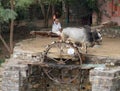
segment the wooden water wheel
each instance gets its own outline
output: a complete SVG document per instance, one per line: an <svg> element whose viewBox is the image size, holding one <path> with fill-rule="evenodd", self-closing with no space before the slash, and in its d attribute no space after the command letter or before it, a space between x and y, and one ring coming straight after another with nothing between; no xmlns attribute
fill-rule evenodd
<svg viewBox="0 0 120 91"><path fill-rule="evenodd" d="M48 45L43 55L43 57L44 63L48 66L43 67L43 70L46 75L52 80L55 82L60 83L70 83L76 80L77 77L80 76L81 73L80 73L82 61L81 54L78 49L77 46L76 47L73 43L61 42L53 42L52 44Z"/></svg>

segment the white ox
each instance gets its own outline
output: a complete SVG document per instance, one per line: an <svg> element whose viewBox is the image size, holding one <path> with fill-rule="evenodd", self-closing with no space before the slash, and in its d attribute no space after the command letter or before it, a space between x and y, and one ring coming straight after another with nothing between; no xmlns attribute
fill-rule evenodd
<svg viewBox="0 0 120 91"><path fill-rule="evenodd" d="M69 40L73 42L74 43L80 43L82 46L82 48L85 48L85 52L87 53L87 46L91 46L92 45L96 42L102 39L100 35L97 31L92 31L92 33L90 27L83 27L79 28L71 27L67 27L69 28L64 28L61 34L61 37L63 41L65 41Z"/></svg>

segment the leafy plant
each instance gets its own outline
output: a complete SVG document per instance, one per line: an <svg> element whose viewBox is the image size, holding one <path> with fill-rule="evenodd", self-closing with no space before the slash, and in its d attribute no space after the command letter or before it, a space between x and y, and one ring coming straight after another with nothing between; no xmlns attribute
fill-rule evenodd
<svg viewBox="0 0 120 91"><path fill-rule="evenodd" d="M19 7L24 9L25 8L30 6L28 5L30 5L35 1L33 0L15 0L15 7L18 8Z"/></svg>
<svg viewBox="0 0 120 91"><path fill-rule="evenodd" d="M5 59L0 59L0 67L1 65L1 64L5 62Z"/></svg>
<svg viewBox="0 0 120 91"><path fill-rule="evenodd" d="M10 54L13 53L13 38L14 24L14 20L16 19L17 13L15 11L16 6L17 7L21 8L19 7L24 8L25 8L29 6L31 4L33 0L0 0L0 39ZM9 42L10 45L7 44L7 43L1 34L2 26L2 25L5 21L6 22L10 23L10 30L9 28L10 32L10 40L9 38L10 44Z"/></svg>
<svg viewBox="0 0 120 91"><path fill-rule="evenodd" d="M10 19L14 19L13 20L16 18L17 14L16 12L10 9L6 9L0 8L0 22L9 22Z"/></svg>

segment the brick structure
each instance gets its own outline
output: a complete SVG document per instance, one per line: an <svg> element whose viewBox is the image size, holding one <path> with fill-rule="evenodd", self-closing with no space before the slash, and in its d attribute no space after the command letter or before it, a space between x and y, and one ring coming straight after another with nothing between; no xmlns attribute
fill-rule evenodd
<svg viewBox="0 0 120 91"><path fill-rule="evenodd" d="M97 68L90 71L90 80L92 84L92 91L120 91L120 67L117 67L113 68L115 67L111 68L108 67L104 68Z"/></svg>
<svg viewBox="0 0 120 91"><path fill-rule="evenodd" d="M20 60L18 59L10 59L8 63L9 64L4 65L6 66L3 72L2 77L2 91L25 91L27 90L22 90L26 87L25 83L26 84L25 82L27 82L27 78L26 80L27 76L26 74L27 72L27 65L23 64L19 64ZM17 62L19 63L16 63Z"/></svg>
<svg viewBox="0 0 120 91"><path fill-rule="evenodd" d="M30 87L28 83L28 71L29 69L28 64L31 63L41 62L43 61L42 59L43 55L42 53L38 53L22 50L23 49L19 46L17 46L14 48L14 52L10 59L3 65L4 69L2 73L2 91L31 91L29 87ZM86 55L86 60L90 60L85 63L88 64L92 64L90 68L95 68L90 71L90 79L92 86L92 91L120 91L120 58L113 58L105 56L98 56L90 55ZM94 66L94 64L104 64L106 63L111 63L116 65L116 67L112 67L110 68L103 66L100 67L102 68L98 68L98 66ZM49 84L46 85L54 87L54 84L52 84L53 82ZM83 91L87 91L89 90L85 90ZM88 67L87 65L86 68ZM74 87L71 88L73 89ZM42 91L44 91L43 89ZM49 89L48 91L50 91ZM68 91L70 91L69 89ZM74 90L70 90L72 91ZM75 89L74 91L76 91ZM93 66L95 67L92 67Z"/></svg>
<svg viewBox="0 0 120 91"><path fill-rule="evenodd" d="M28 79L26 78L28 78L27 74L28 70L28 66L27 64L31 61L29 60L25 60L16 58L13 58L9 59L6 65L3 66L5 66L4 69L2 76L2 91L29 91ZM94 69L90 70L90 81L92 85L92 90L90 91L120 91L120 69L119 65L115 67L109 67L101 66L97 67L97 65ZM93 56L89 56L89 60L90 60L91 57L91 61L89 61L94 66L95 60L96 60L100 61L102 62L98 64L100 64L108 62L109 63L114 62L115 64L119 64L119 61L120 59L115 59L103 57ZM100 60L104 60L102 61Z"/></svg>
<svg viewBox="0 0 120 91"><path fill-rule="evenodd" d="M120 24L120 6L118 5L120 2L120 0L99 0L100 7L100 11L102 12L101 18L101 22L105 22L108 21L106 22L111 21L116 22L119 26ZM94 25L95 24L97 20L96 15L97 17L96 13L93 13L92 17L92 21Z"/></svg>

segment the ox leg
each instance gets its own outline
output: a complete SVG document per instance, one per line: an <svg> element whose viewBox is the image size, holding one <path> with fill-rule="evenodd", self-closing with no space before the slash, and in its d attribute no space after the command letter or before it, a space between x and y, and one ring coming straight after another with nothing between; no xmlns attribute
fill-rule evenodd
<svg viewBox="0 0 120 91"><path fill-rule="evenodd" d="M82 51L83 49L86 54L87 52L87 47L86 43L83 43L81 49Z"/></svg>
<svg viewBox="0 0 120 91"><path fill-rule="evenodd" d="M85 52L87 55L87 45L85 43Z"/></svg>
<svg viewBox="0 0 120 91"><path fill-rule="evenodd" d="M62 41L66 41L67 40L67 36L66 36L63 34L61 34L61 39Z"/></svg>

